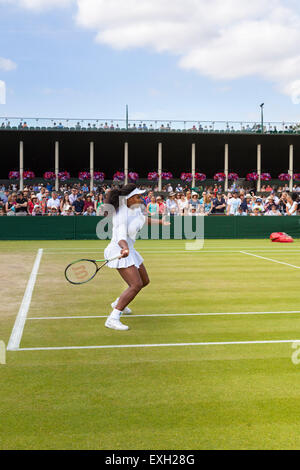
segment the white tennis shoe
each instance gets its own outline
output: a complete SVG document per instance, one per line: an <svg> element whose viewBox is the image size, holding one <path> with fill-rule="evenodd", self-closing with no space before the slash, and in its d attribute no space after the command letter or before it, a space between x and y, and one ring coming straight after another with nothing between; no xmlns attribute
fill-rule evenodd
<svg viewBox="0 0 300 470"><path fill-rule="evenodd" d="M118 330L122 330L124 331L129 329L130 328L126 325L122 324L120 320L116 319L111 319L113 318L108 317L105 323L105 327L112 329Z"/></svg>
<svg viewBox="0 0 300 470"><path fill-rule="evenodd" d="M125 307L125 308L122 312L123 314L128 315L132 313L132 311L129 307ZM119 299L116 300L116 301L111 304L111 306L113 309L117 307L116 306L118 302Z"/></svg>

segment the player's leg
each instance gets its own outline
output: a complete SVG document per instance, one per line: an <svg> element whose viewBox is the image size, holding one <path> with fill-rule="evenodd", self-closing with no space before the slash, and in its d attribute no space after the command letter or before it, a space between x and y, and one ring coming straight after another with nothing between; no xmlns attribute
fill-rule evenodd
<svg viewBox="0 0 300 470"><path fill-rule="evenodd" d="M143 288L147 286L150 282L148 274L144 264L141 264L139 268L138 269L143 285ZM132 313L131 309L127 306L123 309L122 313L126 315L126 314L130 314ZM111 304L112 308L117 308L117 307L120 297L118 297L115 302L114 302ZM129 285L125 278L124 280Z"/></svg>
<svg viewBox="0 0 300 470"><path fill-rule="evenodd" d="M121 276L127 284L128 288L123 292L118 300L117 304L106 321L105 326L109 328L120 330L127 330L129 326L123 325L120 321L120 317L123 311L127 306L135 297L143 287L143 281L140 275L139 270L135 265L125 268L119 268L118 270Z"/></svg>

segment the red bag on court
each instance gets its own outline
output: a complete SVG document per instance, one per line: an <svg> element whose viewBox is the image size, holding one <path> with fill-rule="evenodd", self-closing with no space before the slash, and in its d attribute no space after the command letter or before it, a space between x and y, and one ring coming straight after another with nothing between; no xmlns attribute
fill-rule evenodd
<svg viewBox="0 0 300 470"><path fill-rule="evenodd" d="M284 232L274 232L270 235L270 239L272 242L289 243L290 243L294 241L293 238Z"/></svg>

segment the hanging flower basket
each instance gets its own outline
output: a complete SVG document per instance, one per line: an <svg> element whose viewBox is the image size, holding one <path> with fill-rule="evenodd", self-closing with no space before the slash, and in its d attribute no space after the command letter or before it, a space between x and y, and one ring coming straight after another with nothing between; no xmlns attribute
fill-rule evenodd
<svg viewBox="0 0 300 470"><path fill-rule="evenodd" d="M94 172L94 179L98 181L103 182L105 178L105 173L101 172Z"/></svg>
<svg viewBox="0 0 300 470"><path fill-rule="evenodd" d="M291 177L292 176L287 173L282 173L278 175L278 179L281 181L290 181Z"/></svg>
<svg viewBox="0 0 300 470"><path fill-rule="evenodd" d="M65 181L70 179L70 173L66 171L63 171L58 173L58 179L61 181Z"/></svg>
<svg viewBox="0 0 300 470"><path fill-rule="evenodd" d="M214 180L219 181L217 182L221 182L224 181L226 177L225 173L216 173L214 176Z"/></svg>
<svg viewBox="0 0 300 470"><path fill-rule="evenodd" d="M293 179L297 181L300 181L300 173L296 173L293 175Z"/></svg>
<svg viewBox="0 0 300 470"><path fill-rule="evenodd" d="M19 179L20 177L19 171L10 171L8 177L10 180L15 179Z"/></svg>
<svg viewBox="0 0 300 470"><path fill-rule="evenodd" d="M157 181L159 177L159 174L156 172L149 172L148 175L147 179L150 181Z"/></svg>
<svg viewBox="0 0 300 470"><path fill-rule="evenodd" d="M239 177L237 173L234 173L232 172L228 174L228 180L233 180L235 181L239 179Z"/></svg>
<svg viewBox="0 0 300 470"><path fill-rule="evenodd" d="M46 180L55 180L55 173L51 171L48 171L43 174L43 178Z"/></svg>
<svg viewBox="0 0 300 470"><path fill-rule="evenodd" d="M162 179L165 180L169 180L173 178L173 174L170 172L162 172Z"/></svg>
<svg viewBox="0 0 300 470"><path fill-rule="evenodd" d="M193 180L193 176L192 173L181 173L180 179L183 181L191 182Z"/></svg>
<svg viewBox="0 0 300 470"><path fill-rule="evenodd" d="M272 178L270 174L268 173L262 173L261 176L261 180L264 181L270 181Z"/></svg>
<svg viewBox="0 0 300 470"><path fill-rule="evenodd" d="M89 180L90 178L90 172L84 171L83 172L79 172L78 176L79 180L83 181L85 180Z"/></svg>
<svg viewBox="0 0 300 470"><path fill-rule="evenodd" d="M139 178L139 177L138 173L134 172L129 172L128 175L129 180L133 182L137 181Z"/></svg>
<svg viewBox="0 0 300 470"><path fill-rule="evenodd" d="M23 174L23 179L26 180L30 180L35 178L35 173L31 171L24 171Z"/></svg>
<svg viewBox="0 0 300 470"><path fill-rule="evenodd" d="M117 171L113 176L113 180L116 181L124 181L125 177L125 176L124 172Z"/></svg>
<svg viewBox="0 0 300 470"><path fill-rule="evenodd" d="M258 173L254 172L250 172L252 173L248 173L246 176L247 181L257 181L258 179Z"/></svg>
<svg viewBox="0 0 300 470"><path fill-rule="evenodd" d="M205 181L206 179L206 174L200 173L195 173L195 179L198 181Z"/></svg>

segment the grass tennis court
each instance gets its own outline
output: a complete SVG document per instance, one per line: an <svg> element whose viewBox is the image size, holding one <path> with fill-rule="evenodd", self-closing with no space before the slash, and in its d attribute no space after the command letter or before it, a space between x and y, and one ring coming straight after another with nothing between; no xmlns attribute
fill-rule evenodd
<svg viewBox="0 0 300 470"><path fill-rule="evenodd" d="M123 283L116 272L107 268L87 285L71 286L64 278L64 267L74 259L102 257L106 242L96 241L0 242L2 300L0 320L0 339L8 343L29 282L39 249L40 257L35 278L32 282L32 295L18 351L7 351L6 365L0 365L1 389L0 449L272 449L295 449L300 447L300 365L292 363L293 341L300 340L300 241L290 244L273 244L267 240L208 240L201 251L185 251L185 241L137 241L136 248L144 258L152 283L132 303L133 315L122 320L132 328L126 333L104 328L105 317L110 313L110 305L123 288Z"/></svg>

